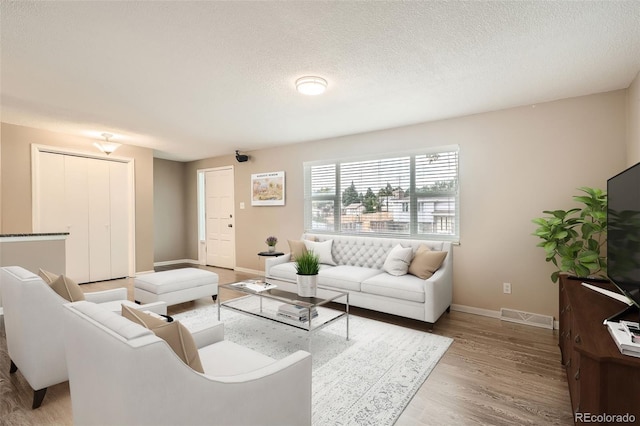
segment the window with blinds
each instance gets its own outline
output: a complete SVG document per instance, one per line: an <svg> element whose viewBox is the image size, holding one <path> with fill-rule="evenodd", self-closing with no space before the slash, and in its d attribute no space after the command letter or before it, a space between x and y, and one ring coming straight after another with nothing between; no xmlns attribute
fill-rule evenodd
<svg viewBox="0 0 640 426"><path fill-rule="evenodd" d="M385 234L391 236L409 236L417 238L432 238L454 240L459 239L458 199L458 146L431 151L370 158L305 163L305 227L307 231L355 234Z"/></svg>

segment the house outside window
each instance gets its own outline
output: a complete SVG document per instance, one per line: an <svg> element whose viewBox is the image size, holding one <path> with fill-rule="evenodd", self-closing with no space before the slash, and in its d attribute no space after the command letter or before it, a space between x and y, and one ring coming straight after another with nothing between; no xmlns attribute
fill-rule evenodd
<svg viewBox="0 0 640 426"><path fill-rule="evenodd" d="M459 201L458 168L459 150L456 145L433 150L403 154L319 162L308 162L304 164L305 188L305 229L310 232L387 235L394 237L405 237L459 241Z"/></svg>

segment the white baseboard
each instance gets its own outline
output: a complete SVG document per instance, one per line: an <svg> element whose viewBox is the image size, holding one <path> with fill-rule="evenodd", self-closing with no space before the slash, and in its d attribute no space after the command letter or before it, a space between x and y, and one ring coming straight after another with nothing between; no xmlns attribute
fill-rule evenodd
<svg viewBox="0 0 640 426"><path fill-rule="evenodd" d="M264 276L264 271L251 269L247 268L237 267L233 269L238 272L246 273L255 275Z"/></svg>
<svg viewBox="0 0 640 426"><path fill-rule="evenodd" d="M464 305L452 304L451 309L455 311L474 314L477 315L500 319L500 312L469 306Z"/></svg>
<svg viewBox="0 0 640 426"><path fill-rule="evenodd" d="M164 266L178 264L182 264L186 263L190 264L194 264L198 265L199 261L198 260L188 259L177 259L177 260L154 262L154 266Z"/></svg>
<svg viewBox="0 0 640 426"><path fill-rule="evenodd" d="M499 319L502 317L500 311L496 311L490 310L469 306L464 305L452 304L451 306L451 310L483 316L488 317ZM559 322L554 320L554 329L559 329ZM526 324L525 325L533 326L534 325Z"/></svg>

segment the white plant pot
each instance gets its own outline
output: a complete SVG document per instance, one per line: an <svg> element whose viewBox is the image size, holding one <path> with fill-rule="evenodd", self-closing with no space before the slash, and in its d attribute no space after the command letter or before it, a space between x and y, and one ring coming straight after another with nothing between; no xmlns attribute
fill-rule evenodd
<svg viewBox="0 0 640 426"><path fill-rule="evenodd" d="M317 281L318 275L297 275L297 292L299 296L304 297L316 297Z"/></svg>

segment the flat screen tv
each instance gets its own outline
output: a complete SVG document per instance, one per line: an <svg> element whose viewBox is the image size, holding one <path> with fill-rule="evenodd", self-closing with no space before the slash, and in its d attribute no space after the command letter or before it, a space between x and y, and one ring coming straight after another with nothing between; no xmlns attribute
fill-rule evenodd
<svg viewBox="0 0 640 426"><path fill-rule="evenodd" d="M634 308L640 312L640 163L635 165L612 177L607 182L607 275L617 288L634 303Z"/></svg>

